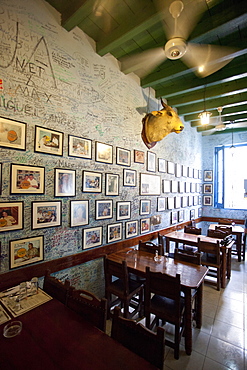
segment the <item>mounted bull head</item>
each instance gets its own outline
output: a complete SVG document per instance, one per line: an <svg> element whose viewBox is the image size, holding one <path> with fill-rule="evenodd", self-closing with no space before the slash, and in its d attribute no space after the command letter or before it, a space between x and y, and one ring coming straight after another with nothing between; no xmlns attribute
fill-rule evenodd
<svg viewBox="0 0 247 370"><path fill-rule="evenodd" d="M145 116L142 121L143 125L142 134L142 139L145 144L149 149L156 145L156 142L161 140L171 132L180 133L184 128L184 126L178 115L171 107L164 103L161 98L161 103L164 109L157 111L153 111Z"/></svg>

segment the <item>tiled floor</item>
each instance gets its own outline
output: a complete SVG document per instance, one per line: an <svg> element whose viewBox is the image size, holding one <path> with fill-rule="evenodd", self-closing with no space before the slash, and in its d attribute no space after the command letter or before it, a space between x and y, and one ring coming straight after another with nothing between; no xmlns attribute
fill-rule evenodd
<svg viewBox="0 0 247 370"><path fill-rule="evenodd" d="M218 292L214 286L204 284L203 311L203 324L201 330L193 328L193 350L191 356L187 356L185 352L183 338L180 347L180 356L179 360L175 360L173 350L167 347L165 353L164 370L172 369L173 370L225 370L229 369L238 370L247 370L247 304L247 273L247 263L242 262L238 263L235 255L232 259L232 276L225 289ZM110 324L108 321L108 333L110 329Z"/></svg>

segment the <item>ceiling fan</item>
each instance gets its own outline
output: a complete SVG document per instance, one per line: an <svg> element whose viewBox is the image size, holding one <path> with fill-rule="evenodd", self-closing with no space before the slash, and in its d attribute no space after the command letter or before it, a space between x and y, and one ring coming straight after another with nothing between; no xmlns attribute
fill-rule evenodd
<svg viewBox="0 0 247 370"><path fill-rule="evenodd" d="M155 3L161 15L165 33L168 40L164 46L147 50L142 53L133 55L120 59L122 71L125 73L135 72L139 77L143 77L152 71L156 67L167 59L174 60L180 59L199 77L205 77L215 72L220 69L228 63L235 57L232 54L237 50L232 48L220 46L203 44L198 44L186 41L202 15L207 9L207 4L205 0L177 0L173 1L161 0L156 0Z"/></svg>

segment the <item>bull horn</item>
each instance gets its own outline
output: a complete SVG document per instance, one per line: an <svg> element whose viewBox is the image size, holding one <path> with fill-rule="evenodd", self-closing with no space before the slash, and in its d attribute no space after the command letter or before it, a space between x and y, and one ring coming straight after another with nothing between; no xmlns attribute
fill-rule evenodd
<svg viewBox="0 0 247 370"><path fill-rule="evenodd" d="M165 103L164 102L161 97L161 103L164 108L167 109L168 105Z"/></svg>

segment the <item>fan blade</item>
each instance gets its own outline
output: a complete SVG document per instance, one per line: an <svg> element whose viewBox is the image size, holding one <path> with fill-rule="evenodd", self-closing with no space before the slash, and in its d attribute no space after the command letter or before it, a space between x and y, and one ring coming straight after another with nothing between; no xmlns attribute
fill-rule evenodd
<svg viewBox="0 0 247 370"><path fill-rule="evenodd" d="M227 47L211 45L202 45L198 44L188 43L186 52L181 59L189 68L195 68L194 73L199 77L205 77L217 71L222 68L234 58L235 49Z"/></svg>
<svg viewBox="0 0 247 370"><path fill-rule="evenodd" d="M150 49L142 52L138 54L131 55L123 58L120 58L122 72L127 73L125 74L133 72L136 73L139 77L143 77L147 75L149 73L156 67L164 61L166 60L166 58L163 47L157 47L159 48Z"/></svg>

